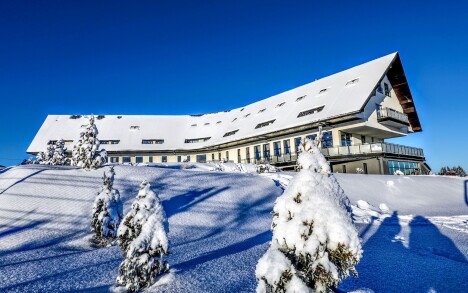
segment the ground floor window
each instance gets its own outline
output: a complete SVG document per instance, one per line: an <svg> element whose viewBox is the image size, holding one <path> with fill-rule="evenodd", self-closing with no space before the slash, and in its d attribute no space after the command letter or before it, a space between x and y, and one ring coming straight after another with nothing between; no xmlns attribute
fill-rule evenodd
<svg viewBox="0 0 468 293"><path fill-rule="evenodd" d="M177 162L179 162L179 164L182 160L180 155L178 156L177 157Z"/></svg>
<svg viewBox="0 0 468 293"><path fill-rule="evenodd" d="M389 160L388 162L389 174L394 174L398 169L406 175L412 175L419 174L419 164L416 162L403 161Z"/></svg>
<svg viewBox="0 0 468 293"><path fill-rule="evenodd" d="M119 163L119 157L110 157L110 163Z"/></svg>
<svg viewBox="0 0 468 293"><path fill-rule="evenodd" d="M162 156L162 159L161 159L163 163L166 163L167 161L167 156Z"/></svg>
<svg viewBox="0 0 468 293"><path fill-rule="evenodd" d="M153 163L153 156L149 156L148 161L149 163Z"/></svg>
<svg viewBox="0 0 468 293"><path fill-rule="evenodd" d="M196 157L196 161L200 163L205 163L206 161L206 155L197 155Z"/></svg>
<svg viewBox="0 0 468 293"><path fill-rule="evenodd" d="M363 163L363 168L364 174L368 174L368 168L367 163Z"/></svg>
<svg viewBox="0 0 468 293"><path fill-rule="evenodd" d="M143 157L139 156L138 156L134 159L136 159L136 163L143 163Z"/></svg>
<svg viewBox="0 0 468 293"><path fill-rule="evenodd" d="M215 154L213 152L212 157L212 161L216 160L215 159Z"/></svg>
<svg viewBox="0 0 468 293"><path fill-rule="evenodd" d="M298 137L294 139L295 146L296 152L297 153L299 153L299 148L301 141L301 137Z"/></svg>
<svg viewBox="0 0 468 293"><path fill-rule="evenodd" d="M238 158L238 163L241 163L241 150L239 149L237 150Z"/></svg>
<svg viewBox="0 0 468 293"><path fill-rule="evenodd" d="M128 156L124 156L123 159L123 163L130 163L131 162L131 158Z"/></svg>
<svg viewBox="0 0 468 293"><path fill-rule="evenodd" d="M260 145L258 145L254 147L255 157L256 160L261 160Z"/></svg>
<svg viewBox="0 0 468 293"><path fill-rule="evenodd" d="M326 132L323 132L322 137L322 148L329 148L333 146L333 139L332 132L330 131Z"/></svg>
<svg viewBox="0 0 468 293"><path fill-rule="evenodd" d="M341 146L351 146L351 134L342 132L341 135Z"/></svg>
<svg viewBox="0 0 468 293"><path fill-rule="evenodd" d="M345 173L346 173L347 169L346 171L346 165L342 165L342 172Z"/></svg>
<svg viewBox="0 0 468 293"><path fill-rule="evenodd" d="M278 142L274 142L274 155L277 157L281 157L282 153L281 152L281 144L278 140Z"/></svg>
<svg viewBox="0 0 468 293"><path fill-rule="evenodd" d="M265 160L269 160L270 156L270 145L268 144L264 144L263 147L263 152L264 158Z"/></svg>
<svg viewBox="0 0 468 293"><path fill-rule="evenodd" d="M290 140L288 139L289 140L284 140L283 142L284 150L284 154L290 154Z"/></svg>
<svg viewBox="0 0 468 293"><path fill-rule="evenodd" d="M247 163L250 163L250 148L248 147L246 147L246 157Z"/></svg>

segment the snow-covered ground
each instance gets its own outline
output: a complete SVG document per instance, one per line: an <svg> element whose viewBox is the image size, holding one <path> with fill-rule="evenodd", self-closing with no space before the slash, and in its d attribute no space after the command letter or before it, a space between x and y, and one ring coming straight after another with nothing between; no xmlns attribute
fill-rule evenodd
<svg viewBox="0 0 468 293"><path fill-rule="evenodd" d="M254 270L258 260L266 250L271 239L270 226L274 201L283 191L294 173L269 173L258 175L248 165L241 168L229 164L221 168L208 164L157 164L149 166L115 166L115 188L119 189L126 213L145 178L161 199L169 220L169 235L172 253L168 259L172 271L160 279L149 291L180 292L254 292L256 284ZM335 174L353 204L353 215L363 241L363 258L357 268L360 278L344 280L339 289L349 291L367 287L378 292L465 292L468 281L468 207L464 193L465 180L458 178L431 176L396 176ZM94 248L89 241L92 204L102 182L103 169L88 171L67 167L29 165L11 168L0 173L0 292L53 292L74 291L99 292L109 290L114 283L122 256L118 247Z"/></svg>

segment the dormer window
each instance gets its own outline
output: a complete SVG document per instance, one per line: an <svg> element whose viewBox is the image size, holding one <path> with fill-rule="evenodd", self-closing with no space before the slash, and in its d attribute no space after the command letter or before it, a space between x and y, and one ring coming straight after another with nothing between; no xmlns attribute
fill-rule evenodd
<svg viewBox="0 0 468 293"><path fill-rule="evenodd" d="M348 86L356 84L359 82L359 78L355 78L355 79L348 81L345 86Z"/></svg>
<svg viewBox="0 0 468 293"><path fill-rule="evenodd" d="M305 94L304 96L298 97L296 100L296 102L298 102L302 100L307 96Z"/></svg>
<svg viewBox="0 0 468 293"><path fill-rule="evenodd" d="M256 129L268 126L274 123L276 119L272 120L264 122L257 124L258 125L254 128Z"/></svg>
<svg viewBox="0 0 468 293"><path fill-rule="evenodd" d="M120 140L102 140L101 139L100 144L119 144Z"/></svg>
<svg viewBox="0 0 468 293"><path fill-rule="evenodd" d="M185 139L185 143L195 143L204 142L210 139L212 137L206 137L202 138L199 138Z"/></svg>
<svg viewBox="0 0 468 293"><path fill-rule="evenodd" d="M236 134L239 130L238 128L237 130L231 131L224 134L223 137L231 136L232 135Z"/></svg>
<svg viewBox="0 0 468 293"><path fill-rule="evenodd" d="M277 104L275 108L277 108L281 107L286 103L284 102Z"/></svg>
<svg viewBox="0 0 468 293"><path fill-rule="evenodd" d="M140 126L130 126L130 130L140 130Z"/></svg>
<svg viewBox="0 0 468 293"><path fill-rule="evenodd" d="M309 115L320 112L323 110L324 106L320 106L322 107L318 107L308 110L304 111L299 113L297 117L298 118Z"/></svg>

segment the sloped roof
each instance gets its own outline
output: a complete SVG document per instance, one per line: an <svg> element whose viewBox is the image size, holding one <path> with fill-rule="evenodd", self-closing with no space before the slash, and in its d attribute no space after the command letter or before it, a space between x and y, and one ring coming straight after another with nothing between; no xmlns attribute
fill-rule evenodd
<svg viewBox="0 0 468 293"><path fill-rule="evenodd" d="M184 115L174 116L152 115L107 115L102 119L96 119L96 124L99 131L98 139L103 140L120 140L119 144L104 145L108 151L121 151L130 150L134 151L157 150L189 150L207 147L256 136L284 129L295 127L329 119L347 114L360 112L378 83L398 55L396 52L388 55L279 94L243 107L228 111L201 115ZM87 125L88 117L83 117L76 119L71 119L69 115L49 115L29 147L28 152L38 152L44 149L49 140L56 140L61 139L77 141L82 125ZM164 144L142 144L142 139L164 139ZM298 118L300 112L322 107L321 111ZM185 143L185 139L209 138L205 141L194 143ZM256 125L273 120L272 124L258 128ZM224 136L227 132L236 131L234 135ZM138 130L130 128L138 126Z"/></svg>

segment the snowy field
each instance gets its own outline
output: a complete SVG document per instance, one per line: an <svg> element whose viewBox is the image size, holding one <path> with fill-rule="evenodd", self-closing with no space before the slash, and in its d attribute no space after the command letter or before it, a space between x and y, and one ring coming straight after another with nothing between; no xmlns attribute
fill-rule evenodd
<svg viewBox="0 0 468 293"><path fill-rule="evenodd" d="M161 199L169 220L169 237L171 242L170 273L161 278L149 291L160 292L254 292L256 285L254 270L258 260L266 250L271 239L270 226L274 201L280 195L294 173L274 173L258 175L248 166L196 164L188 165L116 166L115 187L120 191L124 205L124 213L128 211L142 180L147 179ZM357 268L360 278L345 280L340 287L344 292L367 288L377 292L467 292L468 276L468 206L464 195L465 181L460 178L432 176L396 176L335 174L353 204L353 216L363 241L363 258ZM89 241L91 234L89 226L93 202L102 181L103 168L95 171L86 171L69 167L29 165L0 171L0 292L104 292L112 289L122 257L119 247L94 248Z"/></svg>

